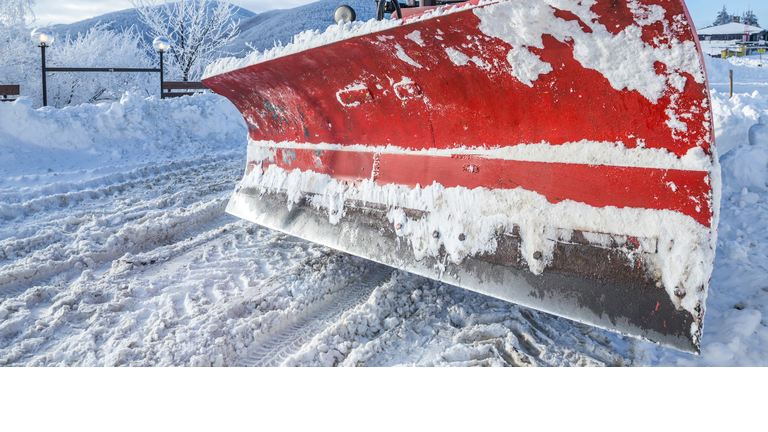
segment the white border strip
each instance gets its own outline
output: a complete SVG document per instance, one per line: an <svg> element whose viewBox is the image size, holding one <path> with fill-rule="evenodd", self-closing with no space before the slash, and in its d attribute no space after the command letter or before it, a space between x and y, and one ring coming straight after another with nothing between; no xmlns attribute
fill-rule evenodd
<svg viewBox="0 0 768 432"><path fill-rule="evenodd" d="M490 159L510 160L553 163L563 163L667 169L710 172L713 167L711 157L700 147L691 148L686 155L679 157L665 149L658 149L641 147L627 148L623 143L599 142L585 140L557 145L551 145L547 142L492 148L474 148L464 147L449 149L434 149L414 150L390 145L386 146L348 145L322 143L318 144L311 144L291 142L256 141L249 138L249 146L264 148L263 159L274 155L274 149L279 148L365 152L388 154L402 154L440 156L449 157L453 155L475 155Z"/></svg>

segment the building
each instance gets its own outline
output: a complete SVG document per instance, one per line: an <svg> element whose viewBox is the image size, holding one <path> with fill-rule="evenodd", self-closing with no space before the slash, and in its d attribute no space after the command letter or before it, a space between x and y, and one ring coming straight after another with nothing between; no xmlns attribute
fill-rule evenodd
<svg viewBox="0 0 768 432"><path fill-rule="evenodd" d="M697 30L699 40L735 40L742 41L745 32L749 31L749 41L755 41L768 39L768 31L758 27L745 25L744 23L733 22L726 24Z"/></svg>

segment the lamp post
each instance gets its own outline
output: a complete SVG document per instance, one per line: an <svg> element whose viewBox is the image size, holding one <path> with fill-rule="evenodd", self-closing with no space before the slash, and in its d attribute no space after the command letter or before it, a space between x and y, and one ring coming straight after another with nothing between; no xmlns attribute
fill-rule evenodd
<svg viewBox="0 0 768 432"><path fill-rule="evenodd" d="M50 47L53 42L55 37L51 30L44 28L35 28L32 33L31 36L34 43L41 48L42 64L42 86L43 90L42 92L43 106L47 106L47 97L46 74L45 47Z"/></svg>
<svg viewBox="0 0 768 432"><path fill-rule="evenodd" d="M164 75L163 54L170 48L170 44L169 39L165 37L159 36L153 40L153 48L159 53L160 57L160 79L161 99L165 98L164 97L163 89Z"/></svg>

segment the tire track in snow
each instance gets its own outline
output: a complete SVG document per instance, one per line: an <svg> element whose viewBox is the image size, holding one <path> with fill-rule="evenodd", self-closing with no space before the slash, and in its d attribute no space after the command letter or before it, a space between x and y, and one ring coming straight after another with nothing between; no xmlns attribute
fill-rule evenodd
<svg viewBox="0 0 768 432"><path fill-rule="evenodd" d="M63 209L88 200L97 200L124 193L129 190L144 187L159 180L170 180L172 174L179 176L188 172L205 171L226 162L230 162L235 158L231 156L227 157L219 157L195 159L186 161L177 161L162 165L144 167L135 169L125 173L115 173L99 178L77 182L64 182L33 189L31 193L0 193L0 213L6 221L28 217L55 207ZM237 160L241 159L238 154Z"/></svg>
<svg viewBox="0 0 768 432"><path fill-rule="evenodd" d="M123 182L156 176L186 168L193 168L209 163L224 162L229 160L243 158L239 152L226 152L222 153L161 162L145 165L118 165L74 172L64 172L45 175L26 176L36 179L39 183L39 177L45 177L47 181L42 184L25 187L16 186L0 188L0 202L16 204L42 197L97 188ZM25 184L25 176L13 179L3 179L12 184L19 183ZM85 179L67 179L79 177L89 177ZM63 178L57 182L56 178Z"/></svg>
<svg viewBox="0 0 768 432"><path fill-rule="evenodd" d="M200 254L206 249L231 239L231 231L238 226L238 221L230 215L223 214L210 222L196 228L197 234L186 232L193 237L153 248L135 256L125 256L121 259L102 265L98 275L89 270L71 280L67 280L66 275L55 275L47 284L30 289L10 290L4 292L20 291L18 297L0 298L0 366L22 364L31 361L32 365L39 366L59 361L63 351L75 345L77 350L91 349L93 339L105 338L110 332L118 334L109 336L111 348L100 348L99 363L76 353L65 363L71 365L116 365L120 362L108 363L121 356L121 344L130 345L136 341L125 341L129 337L123 337L121 327L163 304L163 299L173 298L174 292L165 293L157 298L136 298L129 287L137 277L146 278L148 274L167 271L168 263L187 254ZM107 316L108 321L119 325L110 326L110 330L93 330L94 320ZM135 339L136 333L126 335ZM178 289L186 289L182 284Z"/></svg>
<svg viewBox="0 0 768 432"><path fill-rule="evenodd" d="M19 238L13 237L0 241L0 260L16 259L0 267L0 298L18 295L24 288L63 272L98 267L98 262L113 260L126 253L138 253L151 247L185 237L199 227L224 214L230 190L241 170L241 159L223 158L223 161L200 165L169 164L165 167L177 171L165 171L132 184L120 201L113 196L108 200L83 201L71 208L44 214L48 220L37 224L25 222ZM24 233L35 233L24 239Z"/></svg>
<svg viewBox="0 0 768 432"><path fill-rule="evenodd" d="M291 355L301 350L305 343L321 332L329 325L340 317L347 310L366 301L374 289L388 280L394 270L387 266L371 263L373 265L377 266L367 277L342 291L324 299L322 303L315 303L313 307L303 311L302 316L291 325L272 334L262 341L254 342L255 346L250 349L246 359L239 364L239 366L278 366Z"/></svg>
<svg viewBox="0 0 768 432"><path fill-rule="evenodd" d="M583 366L624 365L633 361L627 347L633 343L601 330L579 325L571 321L403 272L396 271L388 281L375 288L365 303L344 313L343 317L320 331L306 344L282 361L283 366L390 366L399 365L422 366Z"/></svg>
<svg viewBox="0 0 768 432"><path fill-rule="evenodd" d="M5 297L5 289L17 287L21 284L27 287L31 286L58 273L74 270L94 269L98 267L98 263L113 260L127 253L138 253L164 243L187 237L189 232L223 215L227 202L227 197L218 197L193 208L190 212L176 212L143 219L134 224L128 224L108 233L108 237L119 239L107 249L91 239L79 241L69 249L58 241L43 251L42 257L34 255L14 262L0 268L0 298ZM17 289L12 291L19 293Z"/></svg>
<svg viewBox="0 0 768 432"><path fill-rule="evenodd" d="M371 273L368 262L278 232L259 227L226 214L203 227L203 232L194 238L176 241L130 257L117 259L106 272L85 272L71 281L58 276L47 285L31 289L16 297L0 302L0 349L0 365L53 365L113 366L120 365L212 365L221 355L225 365L234 365L247 354L247 348L256 340L290 326L293 318L312 313L333 298L338 302L348 298L345 292Z"/></svg>
<svg viewBox="0 0 768 432"><path fill-rule="evenodd" d="M52 228L62 230L75 227L92 219L108 218L113 222L118 215L121 219L128 218L136 218L142 216L142 212L170 207L192 196L204 196L211 192L209 188L216 186L222 176L232 179L239 177L240 160L232 159L209 164L188 166L168 164L179 169L171 172L164 170L156 175L143 178L131 184L121 192L117 191L107 199L99 199L75 200L72 205L58 210L35 214L36 217L14 219L0 227L0 260L4 259L2 254L9 248L14 249L14 244L25 241L32 243L45 234L45 230ZM178 181L181 177L198 180L192 185Z"/></svg>

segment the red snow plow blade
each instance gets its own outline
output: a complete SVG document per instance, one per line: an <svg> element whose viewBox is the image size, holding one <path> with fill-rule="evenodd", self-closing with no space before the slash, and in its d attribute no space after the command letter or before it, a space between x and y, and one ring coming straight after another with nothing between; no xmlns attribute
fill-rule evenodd
<svg viewBox="0 0 768 432"><path fill-rule="evenodd" d="M689 352L699 351L708 282L712 270L719 198L719 175L705 71L693 27L682 0L599 0L592 6L576 0L522 0L458 4L400 20L345 24L329 28L325 34L251 58L221 62L207 71L206 86L230 99L242 113L249 127L248 167L226 211L236 216L356 255L505 300Z"/></svg>

